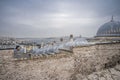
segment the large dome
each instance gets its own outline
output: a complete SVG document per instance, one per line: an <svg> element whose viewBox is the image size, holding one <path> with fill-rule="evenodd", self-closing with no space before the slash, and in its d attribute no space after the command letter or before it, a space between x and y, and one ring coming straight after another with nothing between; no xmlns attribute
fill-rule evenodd
<svg viewBox="0 0 120 80"><path fill-rule="evenodd" d="M99 37L120 37L120 22L118 21L114 21L113 18L113 16L111 20L111 21L108 22L102 25L98 30L96 36Z"/></svg>

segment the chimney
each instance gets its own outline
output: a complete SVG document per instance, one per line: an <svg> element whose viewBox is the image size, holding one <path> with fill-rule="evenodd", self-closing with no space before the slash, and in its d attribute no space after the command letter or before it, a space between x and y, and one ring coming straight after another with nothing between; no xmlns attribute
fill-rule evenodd
<svg viewBox="0 0 120 80"><path fill-rule="evenodd" d="M60 38L60 42L63 42L63 38Z"/></svg>

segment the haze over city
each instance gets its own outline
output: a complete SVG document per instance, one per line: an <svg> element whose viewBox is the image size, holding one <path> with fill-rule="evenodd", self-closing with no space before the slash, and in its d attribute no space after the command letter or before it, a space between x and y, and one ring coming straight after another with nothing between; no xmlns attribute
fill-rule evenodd
<svg viewBox="0 0 120 80"><path fill-rule="evenodd" d="M111 18L112 14L114 16L114 20L120 21L120 0L0 0L0 36L20 37L43 38L41 37L53 37L66 36L72 34L77 36L81 35L83 36L90 37L95 36L98 29L101 25L111 20Z"/></svg>

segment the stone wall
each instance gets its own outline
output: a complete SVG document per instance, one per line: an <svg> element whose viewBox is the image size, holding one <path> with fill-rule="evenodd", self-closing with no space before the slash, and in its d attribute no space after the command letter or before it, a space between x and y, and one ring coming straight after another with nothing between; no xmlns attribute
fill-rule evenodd
<svg viewBox="0 0 120 80"><path fill-rule="evenodd" d="M0 58L1 56L0 62L1 60L0 67L0 80L96 80L100 78L102 80L115 80L111 77L106 77L106 75L111 76L114 73L112 72L113 70L115 75L118 75L117 78L115 77L116 80L118 79L118 80L120 79L119 74L120 76L119 70L120 70L119 66L120 56L120 43L116 44L102 44L84 47L79 47L73 48L73 53L65 52L63 50L62 54L55 55L37 59L27 60L14 60L12 57L12 55L13 51L0 51ZM101 77L101 76L104 72L105 75ZM115 68L113 68L117 65L119 67ZM63 54L68 54L66 55L61 55ZM106 79L103 79L104 78Z"/></svg>

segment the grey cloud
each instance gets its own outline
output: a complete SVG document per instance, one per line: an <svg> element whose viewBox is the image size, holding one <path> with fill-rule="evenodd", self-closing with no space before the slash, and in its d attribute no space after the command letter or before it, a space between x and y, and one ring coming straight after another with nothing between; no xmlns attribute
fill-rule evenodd
<svg viewBox="0 0 120 80"><path fill-rule="evenodd" d="M27 36L34 37L43 37L68 35L72 33L76 34L77 35L81 34L84 36L94 36L97 30L100 26L100 24L106 23L105 22L105 21L109 20L111 15L115 15L116 19L119 20L120 20L120 0L0 0L0 35L12 35L16 37L29 37Z"/></svg>

